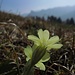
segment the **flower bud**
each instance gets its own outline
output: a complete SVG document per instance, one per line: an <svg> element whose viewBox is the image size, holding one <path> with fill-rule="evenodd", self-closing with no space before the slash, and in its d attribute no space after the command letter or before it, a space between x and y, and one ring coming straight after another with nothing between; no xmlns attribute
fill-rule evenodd
<svg viewBox="0 0 75 75"><path fill-rule="evenodd" d="M31 64L33 66L45 55L46 51L46 50L44 47L40 47L40 46L36 48L36 51L35 49L32 55Z"/></svg>

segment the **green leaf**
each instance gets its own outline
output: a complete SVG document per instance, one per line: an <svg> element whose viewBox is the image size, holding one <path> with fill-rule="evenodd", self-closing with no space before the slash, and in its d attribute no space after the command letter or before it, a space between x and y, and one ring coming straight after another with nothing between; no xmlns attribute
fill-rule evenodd
<svg viewBox="0 0 75 75"><path fill-rule="evenodd" d="M29 35L28 38L30 40L32 40L38 47L40 45L40 41L39 38L33 35Z"/></svg>
<svg viewBox="0 0 75 75"><path fill-rule="evenodd" d="M34 75L34 68L35 67L31 66L31 60L29 60L25 65L25 67L24 67L22 75Z"/></svg>
<svg viewBox="0 0 75 75"><path fill-rule="evenodd" d="M45 66L42 62L38 62L35 66L39 68L41 70L45 71Z"/></svg>
<svg viewBox="0 0 75 75"><path fill-rule="evenodd" d="M26 46L28 47L24 49L24 52L27 57L26 60L27 58L27 60L32 58L32 48L30 46Z"/></svg>

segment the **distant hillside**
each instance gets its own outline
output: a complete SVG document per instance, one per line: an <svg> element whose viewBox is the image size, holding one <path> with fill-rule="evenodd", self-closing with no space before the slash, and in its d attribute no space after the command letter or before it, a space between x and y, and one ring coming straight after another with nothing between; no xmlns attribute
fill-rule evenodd
<svg viewBox="0 0 75 75"><path fill-rule="evenodd" d="M73 17L75 21L75 10L70 12L66 14L65 14L62 16L61 17L62 19L66 19L69 18L69 20L72 16Z"/></svg>
<svg viewBox="0 0 75 75"><path fill-rule="evenodd" d="M15 14L3 11L0 11L0 22L6 22L11 19L13 20L13 22L17 23L18 21L21 22L19 21L24 21L24 17L23 17L20 15Z"/></svg>
<svg viewBox="0 0 75 75"><path fill-rule="evenodd" d="M48 16L52 16L52 15L57 17L61 17L62 20L66 20L65 19L73 17L75 20L75 6L66 6L64 7L60 7L52 8L44 10L36 11L32 11L27 15L30 16L35 16L33 17L37 16L42 17L44 16L46 19Z"/></svg>

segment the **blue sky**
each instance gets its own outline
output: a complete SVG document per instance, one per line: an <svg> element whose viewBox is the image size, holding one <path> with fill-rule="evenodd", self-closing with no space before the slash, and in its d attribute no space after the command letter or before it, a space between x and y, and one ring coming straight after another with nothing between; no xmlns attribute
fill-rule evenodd
<svg viewBox="0 0 75 75"><path fill-rule="evenodd" d="M6 0L0 0L0 4L1 6L0 10L2 10L15 13L22 13L20 14L24 13L28 13L32 10L37 11L38 10L51 8L58 7L62 6L60 7L65 6L71 6L75 5L75 0ZM1 2L1 1L2 1L2 5Z"/></svg>

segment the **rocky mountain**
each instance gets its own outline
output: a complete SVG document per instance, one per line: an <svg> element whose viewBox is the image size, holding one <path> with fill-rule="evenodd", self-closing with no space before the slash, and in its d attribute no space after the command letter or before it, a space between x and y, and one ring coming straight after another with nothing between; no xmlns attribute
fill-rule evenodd
<svg viewBox="0 0 75 75"><path fill-rule="evenodd" d="M63 7L60 7L52 8L44 10L36 11L32 11L26 16L35 16L33 17L37 16L42 17L44 16L46 18L49 16L61 17L62 20L67 20L65 19L73 17L75 20L75 6L67 6Z"/></svg>

